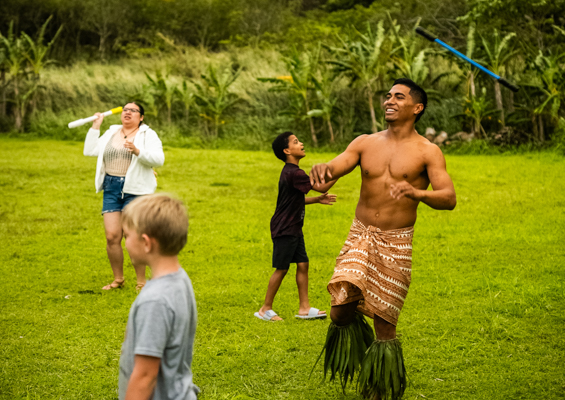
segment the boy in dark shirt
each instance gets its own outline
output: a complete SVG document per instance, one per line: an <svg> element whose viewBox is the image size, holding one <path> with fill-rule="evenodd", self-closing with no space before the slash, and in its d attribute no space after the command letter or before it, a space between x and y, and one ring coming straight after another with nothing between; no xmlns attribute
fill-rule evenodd
<svg viewBox="0 0 565 400"><path fill-rule="evenodd" d="M275 212L270 224L273 243L273 267L277 269L270 278L264 304L259 311L254 314L258 318L268 321L275 321L282 320L272 309L273 300L289 268L290 263L297 263L296 283L297 283L300 303L297 318L305 319L326 318L326 313L310 306L308 296L308 257L306 253L302 230L305 212L305 204L319 203L329 205L336 201L336 196L326 192L334 185L335 181L312 187L308 175L298 167L299 162L305 155L303 144L298 139L292 132L285 132L277 137L272 144L273 151L278 158L285 162L279 181L279 190ZM307 198L304 196L312 189L322 193L320 196Z"/></svg>

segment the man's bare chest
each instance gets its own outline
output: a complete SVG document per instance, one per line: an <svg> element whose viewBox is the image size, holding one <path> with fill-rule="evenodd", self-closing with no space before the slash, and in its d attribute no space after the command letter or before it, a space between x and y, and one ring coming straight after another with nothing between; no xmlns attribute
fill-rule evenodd
<svg viewBox="0 0 565 400"><path fill-rule="evenodd" d="M391 178L396 181L406 181L411 182L426 175L425 162L424 158L422 154L410 148L399 148L392 151L388 151L384 149L363 152L360 161L360 165L362 176L367 179Z"/></svg>

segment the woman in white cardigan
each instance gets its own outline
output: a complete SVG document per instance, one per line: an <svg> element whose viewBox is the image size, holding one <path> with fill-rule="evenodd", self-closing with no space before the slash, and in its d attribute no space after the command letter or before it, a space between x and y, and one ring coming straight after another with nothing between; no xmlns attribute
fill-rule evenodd
<svg viewBox="0 0 565 400"><path fill-rule="evenodd" d="M100 129L104 116L100 114L95 114L100 117L93 122L92 128L88 131L84 146L84 156L98 157L97 162L95 182L96 192L104 191L102 214L104 219L104 225L107 245L106 249L114 276L113 282L103 287L104 291L123 287L124 283L123 264L124 257L121 245L123 234L121 222L122 209L137 196L154 193L156 188L156 179L152 168L162 166L164 162L164 155L161 142L156 133L143 123L144 115L144 109L139 103L131 102L124 106L121 116L122 125L113 125L100 137ZM145 272L146 266L132 260L137 276L136 290L141 290L146 283Z"/></svg>

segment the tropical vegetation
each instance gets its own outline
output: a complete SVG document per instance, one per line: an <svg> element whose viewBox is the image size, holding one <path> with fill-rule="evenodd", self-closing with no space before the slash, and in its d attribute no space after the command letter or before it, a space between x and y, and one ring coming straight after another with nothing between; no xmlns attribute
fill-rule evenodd
<svg viewBox="0 0 565 400"><path fill-rule="evenodd" d="M526 2L519 0L467 0L390 3L364 0L223 0L132 0L126 4L116 0L90 0L78 3L70 0L7 0L0 5L0 132L60 138L79 138L83 133L66 129L66 123L135 99L145 103L151 123L158 127L165 140L190 147L236 146L245 137L252 148L265 148L276 131L292 129L315 146L343 146L356 136L382 129L385 125L380 103L395 78L410 77L429 92L430 105L418 126L422 135L428 129L447 132L447 144L465 136L501 146L524 144L564 148L565 54L565 0ZM521 88L517 94L501 87L499 83L414 32L419 25Z"/></svg>

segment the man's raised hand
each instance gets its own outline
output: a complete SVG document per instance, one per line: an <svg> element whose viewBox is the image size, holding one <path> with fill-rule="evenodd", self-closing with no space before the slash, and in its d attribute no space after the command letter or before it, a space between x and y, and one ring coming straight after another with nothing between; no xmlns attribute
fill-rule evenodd
<svg viewBox="0 0 565 400"><path fill-rule="evenodd" d="M313 187L317 185L324 184L326 183L326 176L328 180L332 180L332 175L329 166L326 164L315 164L312 168L309 175L310 179L310 182Z"/></svg>

